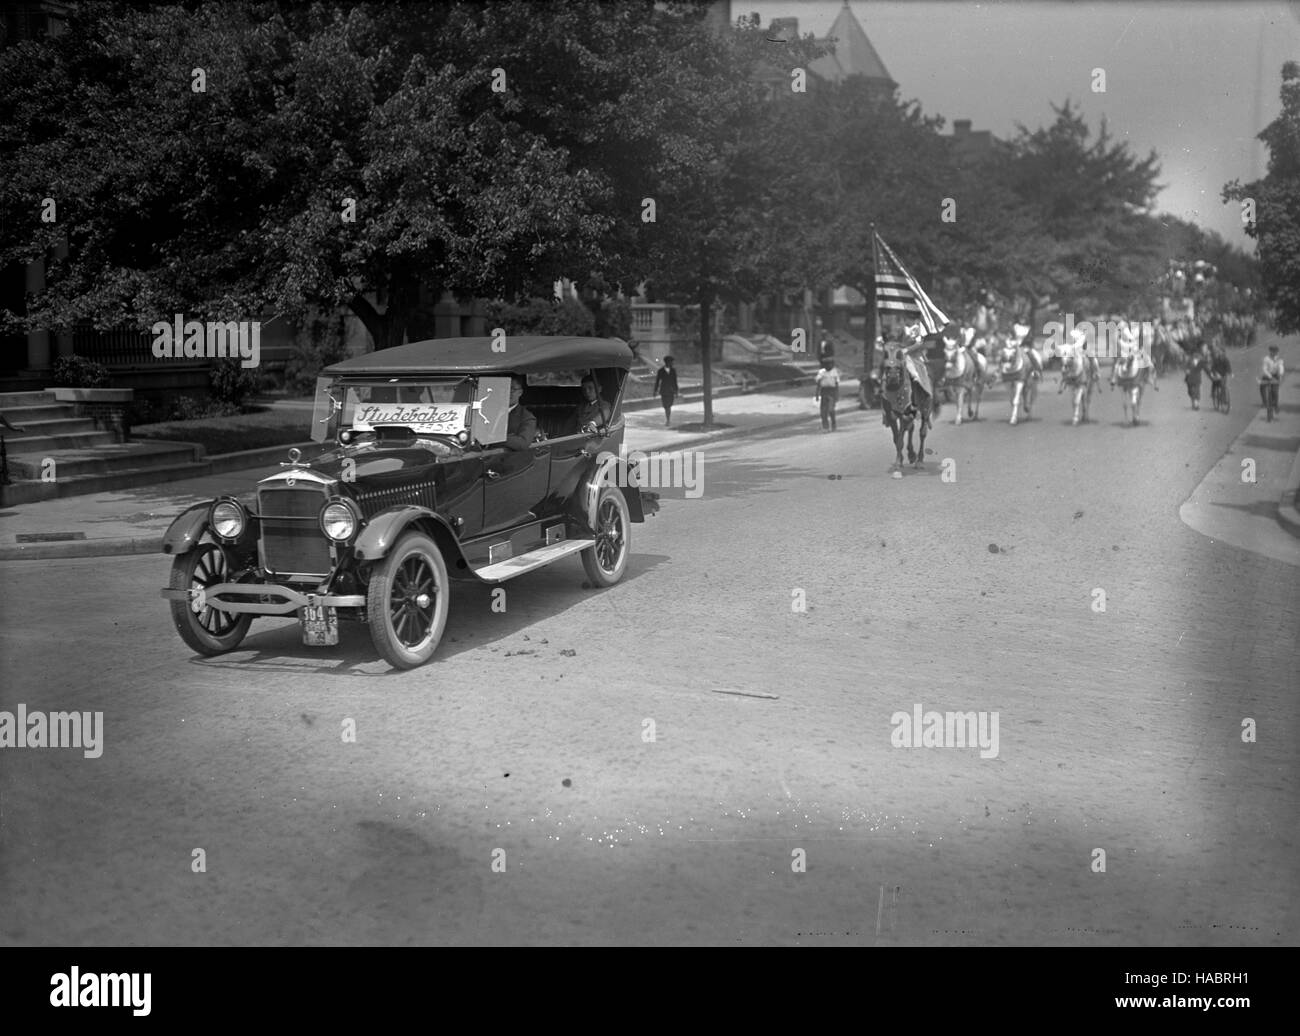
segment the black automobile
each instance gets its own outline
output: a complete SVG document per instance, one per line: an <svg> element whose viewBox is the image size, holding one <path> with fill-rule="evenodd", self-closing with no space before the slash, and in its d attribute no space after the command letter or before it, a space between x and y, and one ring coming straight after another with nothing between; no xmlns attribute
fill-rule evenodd
<svg viewBox="0 0 1300 1036"><path fill-rule="evenodd" d="M247 493L225 495L182 512L164 535L163 551L173 556L170 586L162 591L184 643L206 656L231 651L243 640L254 617L297 615L306 645L337 645L340 620L366 623L377 652L396 668L414 668L431 658L445 629L454 580L497 584L578 553L593 587L610 587L623 576L630 552L630 527L658 509L655 497L638 489L635 468L619 459L624 435L621 399L633 353L619 340L568 337L434 339L374 352L328 367L318 379L311 438L328 448L306 463L298 452Z"/></svg>

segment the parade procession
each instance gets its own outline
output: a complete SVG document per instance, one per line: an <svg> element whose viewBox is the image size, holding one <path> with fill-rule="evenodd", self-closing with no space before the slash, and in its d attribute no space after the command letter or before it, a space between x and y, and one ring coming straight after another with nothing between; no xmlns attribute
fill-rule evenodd
<svg viewBox="0 0 1300 1036"><path fill-rule="evenodd" d="M905 995L953 980L952 994L1074 998L1150 996L1122 978L1186 965L1257 974L1229 957L1300 940L1300 708L1300 13L1278 0L1170 4L860 0L160 0L23 0L0 15L0 951L39 951L41 1010L103 1006L189 1021L229 976L192 965L198 947L263 947L268 965L229 980L279 1004L273 976L330 1004L385 985L368 947L910 947L928 955L872 957ZM1093 977L1032 982L981 949L1017 947L1027 968L1065 967L1036 948L1100 947ZM441 975L425 957L397 955L394 985ZM1188 979L1172 997L1251 997ZM295 979L306 946L322 948L318 976Z"/></svg>

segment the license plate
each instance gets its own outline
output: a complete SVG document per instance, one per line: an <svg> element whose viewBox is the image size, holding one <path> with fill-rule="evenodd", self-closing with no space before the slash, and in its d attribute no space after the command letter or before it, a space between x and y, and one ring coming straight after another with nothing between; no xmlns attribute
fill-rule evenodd
<svg viewBox="0 0 1300 1036"><path fill-rule="evenodd" d="M300 624L302 629L303 643L308 646L336 646L339 641L337 610L331 606L304 606L299 611Z"/></svg>

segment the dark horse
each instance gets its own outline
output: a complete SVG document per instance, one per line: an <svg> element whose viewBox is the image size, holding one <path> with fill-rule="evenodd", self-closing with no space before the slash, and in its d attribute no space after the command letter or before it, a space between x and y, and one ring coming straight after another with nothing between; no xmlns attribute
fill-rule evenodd
<svg viewBox="0 0 1300 1036"><path fill-rule="evenodd" d="M908 458L915 468L922 467L926 437L931 424L933 399L909 369L905 352L901 346L889 345L885 347L885 357L881 369L881 394L884 423L890 427L896 449L895 477L900 477L903 464L903 441L906 433ZM913 447L913 430L919 419L919 450Z"/></svg>

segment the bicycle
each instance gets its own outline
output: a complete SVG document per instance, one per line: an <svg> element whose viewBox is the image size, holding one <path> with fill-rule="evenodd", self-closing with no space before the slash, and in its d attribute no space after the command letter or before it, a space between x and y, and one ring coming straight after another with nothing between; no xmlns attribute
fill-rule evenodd
<svg viewBox="0 0 1300 1036"><path fill-rule="evenodd" d="M1227 381L1227 376L1222 375L1218 376L1211 375L1211 401L1216 411L1222 410L1225 414L1230 413L1230 396Z"/></svg>
<svg viewBox="0 0 1300 1036"><path fill-rule="evenodd" d="M1260 377L1260 382L1263 399L1266 409L1266 420L1270 422L1274 420L1278 411L1279 380L1275 378Z"/></svg>

